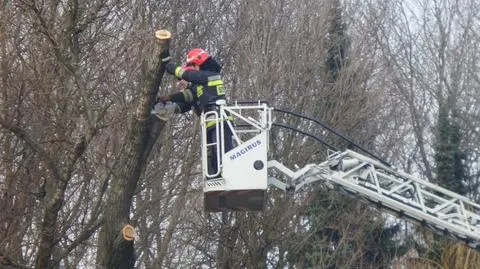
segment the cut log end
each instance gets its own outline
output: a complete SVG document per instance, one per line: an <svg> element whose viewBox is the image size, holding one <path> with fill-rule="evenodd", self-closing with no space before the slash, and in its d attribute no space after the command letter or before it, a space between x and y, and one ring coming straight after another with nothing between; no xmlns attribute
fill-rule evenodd
<svg viewBox="0 0 480 269"><path fill-rule="evenodd" d="M136 233L134 227L128 224L127 224L123 227L122 232L122 233L124 240L129 241L133 241L135 239L136 235Z"/></svg>
<svg viewBox="0 0 480 269"><path fill-rule="evenodd" d="M171 38L171 34L168 30L160 29L162 30L157 30L155 33L155 37L160 40L167 40Z"/></svg>

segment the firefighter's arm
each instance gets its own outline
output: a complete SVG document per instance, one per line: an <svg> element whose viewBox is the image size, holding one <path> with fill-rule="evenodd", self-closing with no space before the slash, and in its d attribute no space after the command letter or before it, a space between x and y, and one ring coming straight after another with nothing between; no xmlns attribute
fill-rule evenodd
<svg viewBox="0 0 480 269"><path fill-rule="evenodd" d="M186 70L181 66L177 65L174 61L169 61L166 66L166 68L167 72L174 75L178 78L180 78L192 83L197 84L204 84L208 83L209 77L209 72L202 71Z"/></svg>
<svg viewBox="0 0 480 269"><path fill-rule="evenodd" d="M198 84L202 85L207 84L209 80L209 76L210 72L202 71L187 70L183 70L182 67L177 67L175 71L175 76L185 80L194 84Z"/></svg>
<svg viewBox="0 0 480 269"><path fill-rule="evenodd" d="M193 104L196 100L195 96L191 89L188 88L177 93L173 93L168 95L158 97L158 101L165 102L170 101L176 103L180 103Z"/></svg>

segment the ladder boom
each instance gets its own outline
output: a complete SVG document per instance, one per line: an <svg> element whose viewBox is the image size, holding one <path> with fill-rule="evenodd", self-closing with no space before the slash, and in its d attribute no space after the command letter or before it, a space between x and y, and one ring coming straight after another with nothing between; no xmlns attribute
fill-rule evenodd
<svg viewBox="0 0 480 269"><path fill-rule="evenodd" d="M401 217L405 217L440 233L451 236L458 240L462 240L475 249L480 250L480 205L471 201L466 197L453 192L424 180L416 178L410 175L383 164L376 160L350 150L342 152L336 152L329 155L326 161L316 165L308 165L298 171L294 172L277 162L268 162L271 166L287 176L291 175L291 187L297 192L307 185L319 181L330 188L338 188L353 196L359 197L375 205L394 212Z"/></svg>

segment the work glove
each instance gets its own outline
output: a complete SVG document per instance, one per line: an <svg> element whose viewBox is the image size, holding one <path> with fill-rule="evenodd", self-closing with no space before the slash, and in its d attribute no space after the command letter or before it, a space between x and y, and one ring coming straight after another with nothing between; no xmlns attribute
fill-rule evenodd
<svg viewBox="0 0 480 269"><path fill-rule="evenodd" d="M175 70L177 66L178 65L174 62L173 61L169 61L166 66L166 68L165 66L167 72L173 75L175 75Z"/></svg>
<svg viewBox="0 0 480 269"><path fill-rule="evenodd" d="M170 60L170 55L168 50L165 50L161 52L159 56L163 64L164 63L169 62Z"/></svg>

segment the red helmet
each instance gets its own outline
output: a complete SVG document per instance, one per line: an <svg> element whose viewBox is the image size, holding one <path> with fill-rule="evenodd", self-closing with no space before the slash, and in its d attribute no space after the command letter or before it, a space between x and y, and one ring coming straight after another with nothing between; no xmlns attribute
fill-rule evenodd
<svg viewBox="0 0 480 269"><path fill-rule="evenodd" d="M187 59L186 64L193 64L202 65L210 56L207 52L200 48L194 48L187 53Z"/></svg>

